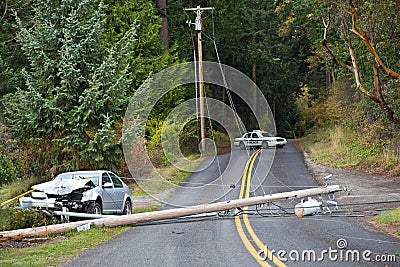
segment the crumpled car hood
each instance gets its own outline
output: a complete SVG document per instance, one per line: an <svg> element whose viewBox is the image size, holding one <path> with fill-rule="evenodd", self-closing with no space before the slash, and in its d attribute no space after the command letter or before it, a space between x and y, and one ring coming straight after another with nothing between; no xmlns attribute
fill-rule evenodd
<svg viewBox="0 0 400 267"><path fill-rule="evenodd" d="M63 195L68 194L75 190L86 187L91 188L95 187L94 186L93 182L89 179L61 179L57 180L54 180L36 185L32 186L32 189L38 190L43 192L47 194L58 195Z"/></svg>

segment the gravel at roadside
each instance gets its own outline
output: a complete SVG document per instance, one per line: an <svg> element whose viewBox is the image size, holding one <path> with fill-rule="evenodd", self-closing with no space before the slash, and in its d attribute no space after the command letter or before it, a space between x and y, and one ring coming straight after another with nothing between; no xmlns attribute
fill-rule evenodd
<svg viewBox="0 0 400 267"><path fill-rule="evenodd" d="M352 192L339 194L338 199L342 202L347 204L351 203L366 202L386 202L399 201L394 203L387 204L381 204L385 207L391 206L396 207L400 205L400 177L391 177L369 174L361 171L347 170L336 168L325 167L314 162L309 154L304 153L304 159L307 167L319 184L324 185L322 178L330 174L333 174L332 179L333 184L338 184L350 188Z"/></svg>
<svg viewBox="0 0 400 267"><path fill-rule="evenodd" d="M340 169L327 167L316 163L308 153L304 153L304 160L308 169L315 179L320 185L324 185L323 177L332 174L332 184L342 185L352 190L348 192L341 192L336 194L336 201L341 205L351 205L363 203L365 205L357 206L344 206L343 209L355 208L360 211L364 211L360 216L358 222L362 224L366 227L372 229L385 232L389 234L393 234L400 231L400 224L388 225L378 225L368 220L368 219L384 210L400 207L400 177L390 177L368 173L361 171ZM380 203L378 204L370 204L372 203Z"/></svg>

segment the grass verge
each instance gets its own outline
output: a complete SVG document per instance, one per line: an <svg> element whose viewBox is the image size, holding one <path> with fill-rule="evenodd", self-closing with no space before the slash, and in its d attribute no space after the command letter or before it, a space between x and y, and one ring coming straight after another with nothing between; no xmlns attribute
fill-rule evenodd
<svg viewBox="0 0 400 267"><path fill-rule="evenodd" d="M183 182L190 176L191 172L197 168L203 161L205 159L199 157L196 153L180 160L185 161L185 163L190 165L185 166L186 172L180 169L171 164L164 166L160 167L153 171L152 175L147 175L150 177L155 177L140 181L140 186L137 185L131 188L133 196L145 196L149 194L154 195L158 194L166 190L172 189L176 185ZM181 161L175 163L178 165L182 165ZM146 192L141 188L145 188L147 192ZM186 162L187 159L190 162Z"/></svg>
<svg viewBox="0 0 400 267"><path fill-rule="evenodd" d="M152 204L148 207L141 208L137 208L132 210L132 214L147 212L149 212L157 210L161 207L161 204Z"/></svg>
<svg viewBox="0 0 400 267"><path fill-rule="evenodd" d="M35 244L35 239L31 239L34 241L27 241L23 240L22 242L28 243L25 247L19 248L10 248L0 249L0 266L56 266L64 263L86 250L98 245L123 232L130 228L129 226L117 227L109 228L92 226L90 230L78 232L74 230L66 233L56 235L52 235L41 244ZM147 208L133 209L133 213L138 213L154 211L159 209L160 205L155 204ZM0 217L5 217L6 213L8 213L13 209L8 209L0 212Z"/></svg>
<svg viewBox="0 0 400 267"><path fill-rule="evenodd" d="M370 221L371 221L379 225L383 225L392 228L396 229L394 233L394 235L395 235L400 237L400 207L395 209L384 212L370 219Z"/></svg>
<svg viewBox="0 0 400 267"><path fill-rule="evenodd" d="M397 138L393 139L385 139L379 136L374 129L364 133L360 133L352 128L344 126L332 126L318 131L296 141L297 146L311 154L312 158L318 163L329 167L362 170L372 173L394 176L400 176L400 151L398 148L398 142Z"/></svg>
<svg viewBox="0 0 400 267"><path fill-rule="evenodd" d="M29 182L18 181L14 181L7 185L4 185L0 187L0 203L8 200L18 195L26 192L29 191Z"/></svg>
<svg viewBox="0 0 400 267"><path fill-rule="evenodd" d="M59 235L50 237L48 241L44 244L29 246L22 248L4 249L0 250L0 266L57 266L76 256L84 250L88 249L95 246L128 229L130 227L103 228L92 227L90 230L81 232L73 231Z"/></svg>

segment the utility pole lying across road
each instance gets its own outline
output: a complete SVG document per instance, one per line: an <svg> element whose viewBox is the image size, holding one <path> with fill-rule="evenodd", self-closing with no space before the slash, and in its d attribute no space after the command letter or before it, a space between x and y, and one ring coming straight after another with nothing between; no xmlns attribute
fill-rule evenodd
<svg viewBox="0 0 400 267"><path fill-rule="evenodd" d="M59 233L72 230L78 227L89 223L101 227L107 226L111 227L149 222L200 214L228 210L248 206L268 203L283 199L292 199L331 193L347 190L337 185L330 185L332 186L293 191L261 196L214 203L181 208L172 209L118 216L106 218L73 222L69 223L30 228L7 231L0 232L0 241L15 239L20 239L35 236L45 236L49 234Z"/></svg>

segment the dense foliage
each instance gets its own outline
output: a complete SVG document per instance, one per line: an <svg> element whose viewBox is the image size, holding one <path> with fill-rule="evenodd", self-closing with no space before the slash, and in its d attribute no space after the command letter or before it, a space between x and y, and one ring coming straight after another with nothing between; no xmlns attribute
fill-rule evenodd
<svg viewBox="0 0 400 267"><path fill-rule="evenodd" d="M218 60L215 48L217 45L219 58L222 63L233 67L243 72L255 82L262 91L267 99L276 118L278 133L292 138L300 133L294 126L299 119L296 105L294 100L306 82L308 69L306 59L313 52L309 49L310 43L302 28L295 28L291 27L293 20L290 6L281 6L279 2L271 0L257 1L241 0L237 1L174 1L168 8L168 17L170 41L178 42L181 49L185 52L187 60L193 60L193 50L196 46L196 33L193 26L183 23L187 20L194 21L196 13L191 11L181 12L185 7L208 6L214 7L214 11L206 11L203 15L203 60L216 61ZM245 122L248 129L258 128L247 106L235 98L236 108ZM229 104L226 92L210 85L207 94Z"/></svg>
<svg viewBox="0 0 400 267"><path fill-rule="evenodd" d="M305 88L303 96L297 100L301 106L303 117L301 124L311 133L316 145L312 148L315 157L326 157L319 162L326 165L357 168L377 173L385 173L395 176L400 174L399 126L400 112L399 58L400 38L398 24L400 19L399 12L400 5L398 1L365 1L359 0L327 1L311 0L299 2L294 5L294 12L306 14L307 36L313 41L314 55L308 59L315 70L320 62L324 62L323 70L326 74L326 87L323 94L316 94L315 88Z"/></svg>
<svg viewBox="0 0 400 267"><path fill-rule="evenodd" d="M382 134L387 141L382 149L396 152L396 143L390 141L398 130L395 125L400 118L399 53L399 1L357 0L324 1L318 0L291 1L285 0L187 1L179 0L167 1L167 10L155 8L164 1L136 0L132 1L70 0L5 0L0 3L0 75L1 121L0 138L4 143L0 146L1 173L10 179L27 174L43 176L66 170L88 168L124 169L120 138L123 118L129 98L146 78L168 66L193 59L193 52L196 48L196 31L185 22L195 20L195 12L182 10L187 7L212 6L215 10L203 12L203 60L214 61L218 60L243 72L255 82L267 98L276 119L278 134L287 137L298 137L325 126L342 124L359 132L375 131L373 137L379 139ZM148 150L157 158L160 145L160 128L164 119L173 107L195 95L194 86L175 89L161 99L151 114L147 127ZM258 127L246 105L234 96L234 102L248 129ZM206 95L229 103L226 92L211 85L206 85ZM192 122L187 128L182 139L196 141L198 123ZM168 37L169 49L165 50L160 37L160 25L167 26ZM388 129L386 133L376 130L382 128Z"/></svg>
<svg viewBox="0 0 400 267"><path fill-rule="evenodd" d="M123 167L122 153L120 139L123 115L130 96L134 90L152 72L156 72L176 60L173 51L165 53L158 37L158 19L155 8L146 1L135 1L128 5L108 1L107 6L101 1L91 1L63 0L59 2L43 0L35 0L30 5L32 14L26 22L21 18L24 14L16 13L13 19L15 44L22 53L24 64L16 65L3 61L2 75L7 78L3 84L3 109L7 124L7 129L11 137L19 141L19 145L32 152L32 161L31 168L38 168L41 175L50 168L50 173L74 169L96 168L119 169ZM13 82L20 79L24 82Z"/></svg>

